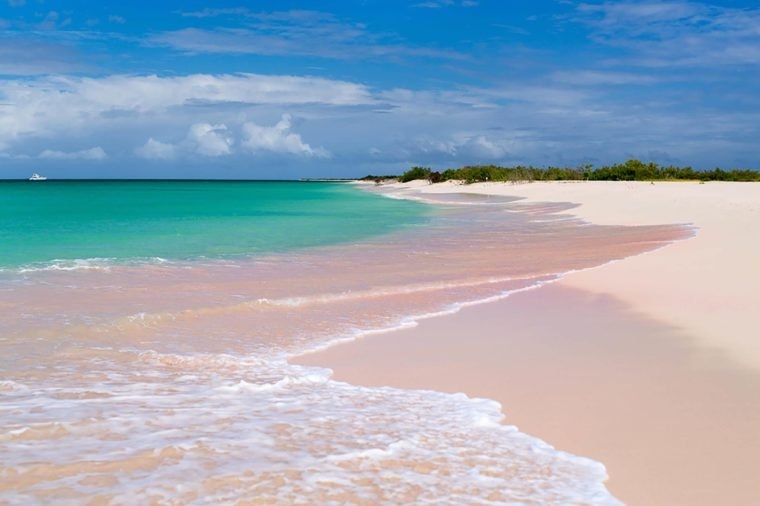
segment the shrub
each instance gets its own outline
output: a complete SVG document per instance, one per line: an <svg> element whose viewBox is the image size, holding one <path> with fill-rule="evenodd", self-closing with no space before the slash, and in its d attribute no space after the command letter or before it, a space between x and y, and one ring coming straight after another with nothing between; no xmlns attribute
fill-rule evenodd
<svg viewBox="0 0 760 506"><path fill-rule="evenodd" d="M403 174L399 177L399 181L403 183L408 182L414 180L429 180L432 172L430 168L418 166L415 166Z"/></svg>

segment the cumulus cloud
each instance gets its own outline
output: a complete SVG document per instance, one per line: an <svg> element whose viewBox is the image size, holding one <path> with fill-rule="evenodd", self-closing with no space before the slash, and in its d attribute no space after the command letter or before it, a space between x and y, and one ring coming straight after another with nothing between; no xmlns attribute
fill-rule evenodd
<svg viewBox="0 0 760 506"><path fill-rule="evenodd" d="M245 149L253 153L264 151L279 153L285 153L310 157L330 157L329 152L322 148L312 148L309 144L304 143L300 135L291 131L291 115L283 114L280 121L272 127L262 126L252 122L243 123L242 129L243 135L242 144Z"/></svg>
<svg viewBox="0 0 760 506"><path fill-rule="evenodd" d="M76 160L102 160L107 158L107 154L100 146L73 152L67 152L55 150L44 150L37 156L42 159Z"/></svg>
<svg viewBox="0 0 760 506"><path fill-rule="evenodd" d="M315 148L304 142L299 134L292 131L292 117L288 114L283 114L280 120L273 126L264 126L251 121L239 125L239 130L236 126L230 127L224 123L214 124L207 122L197 122L190 125L183 140L177 143L168 143L159 141L151 137L143 144L134 149L134 153L141 158L156 160L170 160L198 155L213 157L232 155L238 153L250 153L255 154L264 152L309 157L325 158L331 156L328 151L320 147ZM236 134L240 134L240 142L235 141Z"/></svg>
<svg viewBox="0 0 760 506"><path fill-rule="evenodd" d="M187 135L187 141L191 147L196 153L207 156L215 157L231 154L234 141L230 132L225 124L220 124L214 125L207 123L196 123L191 126Z"/></svg>
<svg viewBox="0 0 760 506"><path fill-rule="evenodd" d="M178 147L170 143L164 143L156 140L151 137L144 145L138 147L134 150L136 155L145 159L162 160L173 160L177 155Z"/></svg>
<svg viewBox="0 0 760 506"><path fill-rule="evenodd" d="M436 90L372 89L360 83L303 77L226 74L220 75L197 74L173 77L123 75L95 78L52 76L18 79L0 79L0 156L11 161L25 154L50 160L103 159L106 151L79 150L83 146L105 146L117 172L127 174L135 165L129 156L160 161L166 174L186 173L190 164L176 163L194 158L221 157L229 167L246 167L246 156L274 157L310 173L356 175L371 163L371 171L402 170L415 163L441 167L457 164L494 163L575 164L592 156L605 162L618 161L629 153L645 153L654 145L686 163L698 166L740 164L724 160L728 152L744 165L755 165L758 118L755 93L726 95L722 109L701 106L681 108L683 91L658 88L657 83L672 76L646 77L624 68L599 66L593 69L556 70L533 81L502 82L491 86ZM308 118L308 123L301 125L295 118ZM256 169L261 175L268 175L265 168Z"/></svg>

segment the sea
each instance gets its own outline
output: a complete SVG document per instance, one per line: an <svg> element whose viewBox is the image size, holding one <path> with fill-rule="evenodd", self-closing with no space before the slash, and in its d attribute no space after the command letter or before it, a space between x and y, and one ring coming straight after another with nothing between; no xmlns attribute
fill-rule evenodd
<svg viewBox="0 0 760 506"><path fill-rule="evenodd" d="M219 181L0 181L0 505L356 504L391 505L537 504L620 505L605 487L606 471L602 463L557 449L509 424L509 408L495 401L433 391L362 387L331 380L331 370L290 364L290 358L367 335L415 325L416 321L539 287L572 272L648 251L690 234L683 227L615 227L590 225L571 216L572 204L525 204L513 199L455 193L425 197L378 186L328 182Z"/></svg>

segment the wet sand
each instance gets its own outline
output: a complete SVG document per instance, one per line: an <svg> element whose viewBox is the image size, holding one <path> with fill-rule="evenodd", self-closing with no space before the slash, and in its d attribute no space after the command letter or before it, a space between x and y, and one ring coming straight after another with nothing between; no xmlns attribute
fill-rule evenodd
<svg viewBox="0 0 760 506"><path fill-rule="evenodd" d="M458 314L423 320L418 327L370 337L301 358L300 362L333 368L336 379L353 383L441 390L500 400L507 416L505 421L560 448L604 462L610 475L609 488L621 501L635 505L760 504L760 489L755 481L760 464L760 348L754 316L760 300L760 238L751 232L759 217L760 185L671 183L654 185L639 183L603 183L551 184L537 183L529 185L424 186L401 191L469 191L526 197L531 201L569 201L583 204L570 212L595 223L616 224L693 223L700 228L697 236L659 250L572 275L553 285L515 295L500 302L462 309Z"/></svg>
<svg viewBox="0 0 760 506"><path fill-rule="evenodd" d="M725 357L692 347L690 339L674 329L634 313L618 300L555 284L515 295L503 301L466 308L456 314L423 320L418 327L374 336L301 358L299 362L330 367L336 380L370 386L383 385L454 392L499 400L506 414L506 421L558 448L604 462L610 476L607 489L628 505L686 505L757 504L759 497L756 469L760 469L760 375L734 367Z"/></svg>

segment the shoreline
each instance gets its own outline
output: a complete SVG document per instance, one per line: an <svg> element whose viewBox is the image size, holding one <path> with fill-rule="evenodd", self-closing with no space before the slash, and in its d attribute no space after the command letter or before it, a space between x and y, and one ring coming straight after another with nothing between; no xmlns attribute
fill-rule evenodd
<svg viewBox="0 0 760 506"><path fill-rule="evenodd" d="M393 192L420 194L459 192L518 197L528 202L573 202L581 205L564 212L593 223L625 225L692 223L699 229L696 236L662 248L566 276L554 283L495 302L460 309L459 313L422 320L417 327L368 337L298 358L292 362L330 367L336 380L359 384L435 389L500 400L509 422L561 449L599 460L608 467L610 491L628 504L686 504L747 503L758 498L752 487L752 470L760 467L760 437L756 432L760 414L760 344L753 341L752 310L760 300L753 289L760 280L760 270L749 260L760 257L760 241L746 233L760 215L760 185L733 183L563 183L521 184L487 183L464 186L450 183L394 185ZM529 337L549 344L536 349ZM565 381L551 383L546 377L565 377Z"/></svg>
<svg viewBox="0 0 760 506"><path fill-rule="evenodd" d="M450 182L431 185L418 182L389 185L397 195L413 197L455 192L518 198L517 204L566 203L569 209L563 212L593 224L630 226L676 224L696 226L696 236L660 248L564 276L560 283L577 288L612 295L626 302L639 312L683 330L695 339L696 344L726 354L739 365L760 372L760 340L755 339L753 312L760 302L756 286L760 284L760 237L753 237L750 233L760 221L760 184L715 182L707 184L695 182L665 182L654 184L646 182L610 181L586 182L480 183L465 185ZM699 307L682 302L695 298Z"/></svg>

